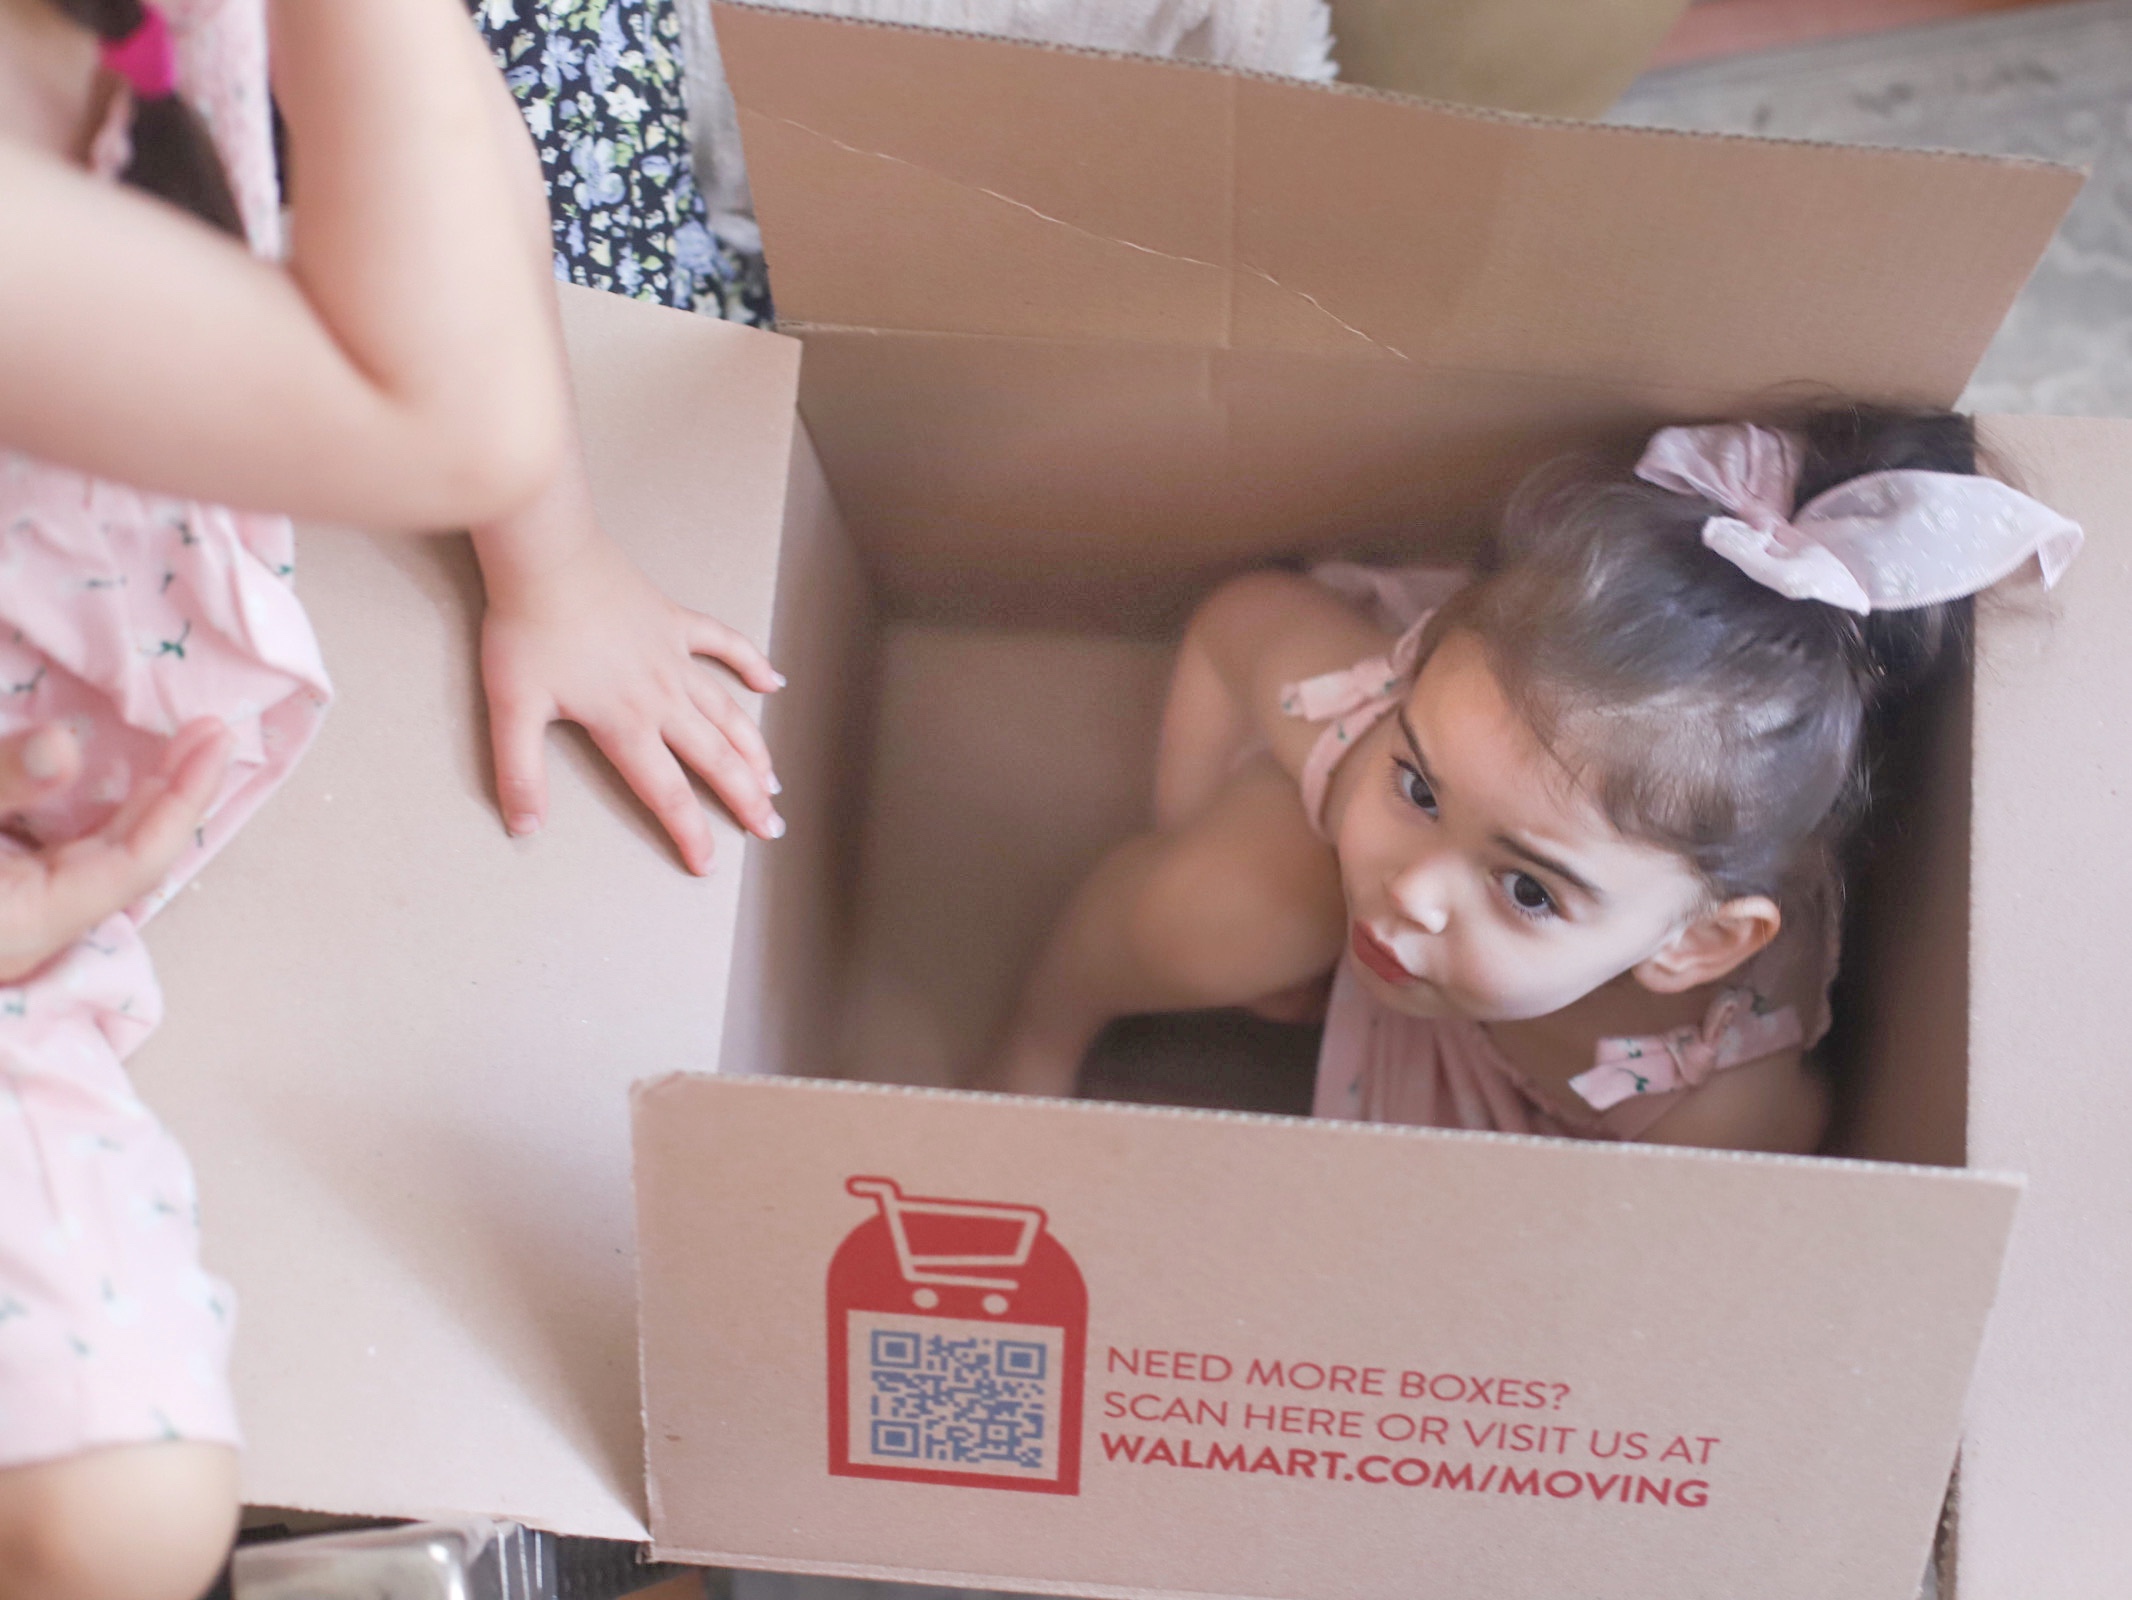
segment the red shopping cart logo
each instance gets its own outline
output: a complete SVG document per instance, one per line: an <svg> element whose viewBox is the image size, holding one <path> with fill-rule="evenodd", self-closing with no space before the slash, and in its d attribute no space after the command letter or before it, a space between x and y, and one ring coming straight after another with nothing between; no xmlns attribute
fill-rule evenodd
<svg viewBox="0 0 2132 1600"><path fill-rule="evenodd" d="M830 1472L837 1475L1066 1494L1078 1493L1087 1296L1079 1271L1037 1206L906 1194L888 1177L853 1176L844 1187L877 1208L847 1236L831 1260L827 1283Z"/></svg>

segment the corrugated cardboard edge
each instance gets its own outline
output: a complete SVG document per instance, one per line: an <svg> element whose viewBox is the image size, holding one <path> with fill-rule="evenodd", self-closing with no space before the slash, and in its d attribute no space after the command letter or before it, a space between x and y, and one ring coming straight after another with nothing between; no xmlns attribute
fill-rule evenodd
<svg viewBox="0 0 2132 1600"><path fill-rule="evenodd" d="M864 1564L845 1564L782 1559L772 1562L754 1556L654 1545L649 1547L653 1560L908 1585L928 1585L957 1590L978 1590L994 1596L996 1576L952 1570L915 1569ZM1201 1591L1065 1583L1018 1576L1012 1580L1016 1593L1087 1597L1091 1600L1268 1600L1265 1595L1233 1595Z"/></svg>
<svg viewBox="0 0 2132 1600"><path fill-rule="evenodd" d="M1321 83L1266 71L1198 60L1156 57L1093 47L1009 38L921 24L794 12L784 7L758 4L750 0L713 0L712 15L728 9L788 20L798 15L850 28L968 40L1098 60L1133 62L1392 104L1424 107L1474 121L1537 127L1553 127L1636 138L1869 151L1878 157L1970 162L2088 176L2093 167L2041 158L1973 152L1937 147L1864 146L1845 141L1606 123L1550 114L1516 112L1403 93L1340 80Z"/></svg>
<svg viewBox="0 0 2132 1600"><path fill-rule="evenodd" d="M1308 1127L1342 1137L1428 1142L1441 1140L1468 1141L1554 1149L1568 1144L1591 1149L1591 1143L1535 1135L1290 1116L1268 1113L1062 1098L1044 1102L1058 1111L1091 1116L1125 1115L1144 1118L1284 1127ZM2020 1193L2027 1185L2024 1175L2008 1171L1864 1160L1859 1158L1708 1149L1699 1147L1624 1142L1599 1145L1631 1160L1670 1161L1901 1173L1943 1182L1988 1184ZM637 1080L631 1090L633 1113L640 1115L646 1101L670 1085L709 1080L768 1093L832 1093L954 1102L1028 1106L1029 1098L1001 1093L819 1078L739 1077L721 1074L679 1071Z"/></svg>

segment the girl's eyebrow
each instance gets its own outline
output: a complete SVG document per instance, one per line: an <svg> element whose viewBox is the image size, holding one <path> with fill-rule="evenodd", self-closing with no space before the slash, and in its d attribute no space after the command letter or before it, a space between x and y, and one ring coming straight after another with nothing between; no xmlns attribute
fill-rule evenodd
<svg viewBox="0 0 2132 1600"><path fill-rule="evenodd" d="M1497 833L1491 841L1511 854L1558 877L1596 903L1603 903L1606 898L1603 892L1559 861L1508 835Z"/></svg>
<svg viewBox="0 0 2132 1600"><path fill-rule="evenodd" d="M1396 710L1397 725L1405 739L1414 762L1422 777L1433 792L1441 787L1422 752L1418 738L1410 723L1406 709L1402 704Z"/></svg>
<svg viewBox="0 0 2132 1600"><path fill-rule="evenodd" d="M1604 903L1607 897L1599 888L1558 860L1507 834L1496 833L1490 841L1512 855L1555 876L1596 903ZM1396 710L1396 720L1417 768L1432 791L1442 795L1442 786L1430 769L1404 706Z"/></svg>

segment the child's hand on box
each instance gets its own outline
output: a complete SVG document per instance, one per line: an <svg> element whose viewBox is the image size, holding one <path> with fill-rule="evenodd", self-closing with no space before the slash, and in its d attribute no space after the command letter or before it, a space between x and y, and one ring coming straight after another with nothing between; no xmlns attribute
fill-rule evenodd
<svg viewBox="0 0 2132 1600"><path fill-rule="evenodd" d="M720 662L756 693L772 693L784 682L755 647L721 623L669 601L603 531L593 504L580 445L567 416L554 476L528 503L472 530L488 596L481 649L500 805L508 830L521 837L539 829L546 811L544 732L556 719L579 723L670 834L691 872L708 872L713 859L712 825L687 776L699 775L744 828L768 840L786 831L770 797L780 789L756 724L728 695L710 661ZM553 259L549 215L538 159L500 79L493 98L496 126L515 159L526 256L545 280ZM543 315L555 354L563 349L558 311L551 296L544 296Z"/></svg>
<svg viewBox="0 0 2132 1600"><path fill-rule="evenodd" d="M599 528L574 461L548 495L526 512L474 533L490 597L481 643L500 806L512 834L536 832L547 808L543 734L556 719L579 723L669 832L691 872L708 872L713 858L712 826L687 777L698 774L745 828L768 840L786 829L771 800L780 787L758 728L722 685L710 661L721 662L757 693L772 693L784 683L759 650L725 625L668 600Z"/></svg>

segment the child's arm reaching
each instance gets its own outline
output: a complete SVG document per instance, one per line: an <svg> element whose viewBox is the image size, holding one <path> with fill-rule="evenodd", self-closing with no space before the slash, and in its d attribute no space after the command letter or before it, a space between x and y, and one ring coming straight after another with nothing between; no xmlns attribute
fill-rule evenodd
<svg viewBox="0 0 2132 1600"><path fill-rule="evenodd" d="M709 862L709 825L674 756L704 776L746 826L767 837L778 831L761 738L698 654L726 661L758 692L777 686L767 662L720 624L665 602L598 531L570 427L546 211L537 160L503 84L457 0L276 0L271 14L277 94L289 131L293 240L285 265L253 259L239 242L142 193L97 180L54 153L0 136L0 346L10 357L0 392L0 441L44 458L167 493L373 526L436 528L473 524L493 603L483 651L505 810L519 832L544 809L538 730L557 715L583 722L699 870Z"/></svg>
<svg viewBox="0 0 2132 1600"><path fill-rule="evenodd" d="M723 661L757 693L774 692L783 682L758 650L723 624L667 600L600 530L574 446L554 486L529 509L474 532L489 600L483 626L482 655L500 806L512 834L536 832L545 814L544 732L551 720L579 722L671 835L691 872L708 871L713 850L709 820L683 769L701 774L746 828L767 839L785 831L770 797L778 787L761 734L702 657Z"/></svg>
<svg viewBox="0 0 2132 1600"><path fill-rule="evenodd" d="M580 723L672 837L690 871L706 872L713 857L712 828L686 774L699 774L745 827L767 839L785 831L771 799L778 787L761 734L703 658L720 661L757 693L773 693L784 682L757 648L723 624L666 599L604 533L593 505L576 430L567 419L554 473L544 490L529 503L472 530L488 598L481 648L499 800L509 831L522 836L538 830L547 809L543 740L547 724L560 718ZM490 124L512 177L523 250L544 274L551 252L548 210L537 154L501 79L490 74ZM558 348L562 337L552 290L543 294L542 325Z"/></svg>
<svg viewBox="0 0 2132 1600"><path fill-rule="evenodd" d="M1181 643L1161 728L1154 811L1158 827L1173 828L1197 813L1225 784L1237 752L1254 735L1265 740L1275 759L1292 778L1299 772L1319 729L1281 709L1282 692L1288 684L1342 668L1385 649L1391 642L1350 604L1324 586L1298 574L1266 570L1225 582L1196 612Z"/></svg>
<svg viewBox="0 0 2132 1600"><path fill-rule="evenodd" d="M1018 1093L1071 1094L1080 1060L1102 1027L1115 1017L1140 1012L1251 1004L1320 978L1338 959L1346 928L1344 899L1334 854L1309 826L1295 779L1318 729L1281 710L1282 690L1290 682L1349 665L1387 647L1386 636L1329 589L1298 575L1262 571L1224 583L1195 613L1180 646L1161 729L1156 775L1155 830L1118 845L1081 884L1057 921L1022 992L997 1054L981 1068L982 1084ZM1255 737L1265 740L1272 756L1238 762Z"/></svg>
<svg viewBox="0 0 2132 1600"><path fill-rule="evenodd" d="M0 439L31 454L146 488L212 501L372 525L438 528L500 513L530 497L552 470L563 410L558 353L541 314L547 271L523 251L512 175L499 142L483 136L496 74L456 0L276 0L272 13L277 99L289 128L295 225L287 263L264 262L194 218L18 141L0 139L0 342L11 370L0 390Z"/></svg>
<svg viewBox="0 0 2132 1600"><path fill-rule="evenodd" d="M1245 1005L1307 983L1329 970L1338 958L1345 926L1344 901L1335 858L1309 828L1293 779L1262 756L1231 776L1189 820L1171 829L1138 835L1112 850L1076 890L1054 927L1018 1001L997 1055L981 1066L978 1087L1052 1096L1072 1094L1081 1059L1104 1025L1127 1014Z"/></svg>

